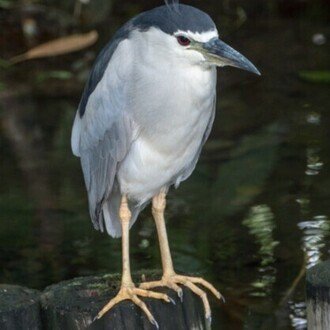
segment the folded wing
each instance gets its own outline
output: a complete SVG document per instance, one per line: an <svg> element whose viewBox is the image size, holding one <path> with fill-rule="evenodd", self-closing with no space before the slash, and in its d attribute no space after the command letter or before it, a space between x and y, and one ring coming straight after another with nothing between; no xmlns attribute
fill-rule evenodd
<svg viewBox="0 0 330 330"><path fill-rule="evenodd" d="M114 40L104 48L96 61L84 91L74 122L71 141L73 153L80 158L89 200L89 209L92 221L96 229L103 231L105 226L109 234L113 236L120 236L121 230L118 218L118 210L120 199L120 193L116 179L116 175L119 164L125 157L134 139L136 128L127 110L126 102L128 95L127 79L132 68L129 48L128 31L119 31Z"/></svg>

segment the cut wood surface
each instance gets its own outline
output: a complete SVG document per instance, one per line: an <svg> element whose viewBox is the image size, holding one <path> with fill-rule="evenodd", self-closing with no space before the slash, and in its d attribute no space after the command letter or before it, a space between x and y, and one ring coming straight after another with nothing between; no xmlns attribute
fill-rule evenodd
<svg viewBox="0 0 330 330"><path fill-rule="evenodd" d="M0 330L37 330L42 329L41 325L40 310L39 299L40 293L37 291L14 285L10 285L0 284Z"/></svg>
<svg viewBox="0 0 330 330"><path fill-rule="evenodd" d="M120 275L105 275L101 276L95 276L78 278L50 286L44 291L41 298L42 312L42 317L44 324L44 329L64 329L68 330L79 329L103 330L104 329L118 330L125 329L129 330L150 329L157 329L149 321L140 309L130 301L124 301L116 306L102 318L93 322L94 318L102 307L118 292L120 285ZM190 290L183 288L183 302L174 291L164 288L160 288L156 291L165 292L174 300L175 304L165 302L158 300L146 298L142 298L145 302L159 325L159 329L166 329L171 330L206 329L203 306L200 298L193 294ZM160 275L150 272L146 272L145 276L147 280L159 279ZM135 283L141 281L142 273L135 275Z"/></svg>
<svg viewBox="0 0 330 330"><path fill-rule="evenodd" d="M124 301L115 306L103 318L94 321L95 316L108 301L116 295L120 287L121 275L104 275L77 278L49 286L41 293L37 291L13 285L0 285L0 330L37 330L41 329L64 330L82 330L86 329L97 330L109 329L114 330L132 330L157 329L149 321L141 309L130 301ZM155 291L167 293L173 300L175 304L149 298L142 298L158 323L160 329L169 330L207 329L209 326L205 321L203 305L201 299L195 295L188 289L183 288L183 297L182 301L174 291L166 288L159 288ZM137 284L142 280L142 275L147 281L161 278L161 273L149 272L135 274L134 279Z"/></svg>
<svg viewBox="0 0 330 330"><path fill-rule="evenodd" d="M308 330L330 330L330 260L317 265L307 271L306 286L307 308L307 312Z"/></svg>

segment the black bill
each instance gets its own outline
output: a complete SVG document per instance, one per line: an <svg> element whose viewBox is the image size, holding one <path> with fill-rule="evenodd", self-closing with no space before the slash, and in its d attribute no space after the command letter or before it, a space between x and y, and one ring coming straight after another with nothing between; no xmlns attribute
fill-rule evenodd
<svg viewBox="0 0 330 330"><path fill-rule="evenodd" d="M208 42L203 44L203 49L207 51L205 55L208 59L208 60L216 65L221 66L232 66L238 68L260 75L260 73L256 67L246 58L234 49L219 39L215 38Z"/></svg>

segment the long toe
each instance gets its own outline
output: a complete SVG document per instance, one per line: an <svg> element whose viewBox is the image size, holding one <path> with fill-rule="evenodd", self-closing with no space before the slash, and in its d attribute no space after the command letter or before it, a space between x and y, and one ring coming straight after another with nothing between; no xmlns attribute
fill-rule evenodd
<svg viewBox="0 0 330 330"><path fill-rule="evenodd" d="M198 284L208 289L213 293L216 298L224 300L222 296L219 291L217 291L213 285L205 280L199 277L193 277L175 274L170 276L163 276L161 280L158 281L146 282L140 284L140 288L147 289L152 289L152 288L165 286L170 288L177 292L182 301L182 290L178 284L184 285L201 298L203 302L205 312L205 316L206 320L211 321L211 311L208 299L206 293L200 288L195 284Z"/></svg>
<svg viewBox="0 0 330 330"><path fill-rule="evenodd" d="M175 275L179 278L177 279L183 279L181 280L191 282L195 284L199 284L203 286L213 293L216 298L220 299L224 299L220 292L217 290L216 289L213 285L202 278L198 277L192 277L179 275Z"/></svg>
<svg viewBox="0 0 330 330"><path fill-rule="evenodd" d="M148 318L150 322L158 328L158 324L151 313L146 305L138 296L142 297L146 297L150 298L163 300L166 302L171 302L170 298L165 294L151 291L140 288L130 287L122 287L116 296L107 303L98 314L95 319L99 319L103 316L109 311L117 304L125 300L131 300L135 304L140 307L145 314Z"/></svg>

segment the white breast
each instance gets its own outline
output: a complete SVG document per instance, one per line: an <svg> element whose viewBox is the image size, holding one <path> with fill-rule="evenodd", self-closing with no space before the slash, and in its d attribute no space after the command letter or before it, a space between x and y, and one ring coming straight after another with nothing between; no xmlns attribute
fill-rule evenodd
<svg viewBox="0 0 330 330"><path fill-rule="evenodd" d="M136 200L142 203L158 193L160 189L170 183L179 173L183 169L191 163L198 151L213 109L216 85L216 68L203 68L202 66L184 67L177 66L176 63L169 64L166 58L162 63L162 54L152 54L151 58L139 59L137 51L137 62L144 65L136 65L134 79L131 85L130 112L134 114L134 120L139 126L139 133L138 137L131 147L127 156L120 166L117 177L118 177L122 193L127 194L129 198ZM154 58L158 58L157 65L154 65Z"/></svg>

